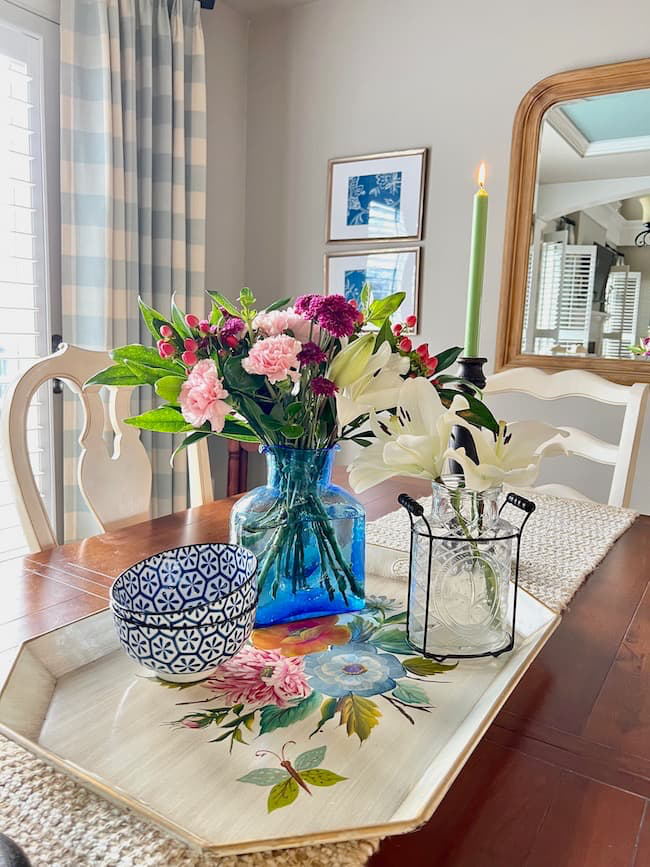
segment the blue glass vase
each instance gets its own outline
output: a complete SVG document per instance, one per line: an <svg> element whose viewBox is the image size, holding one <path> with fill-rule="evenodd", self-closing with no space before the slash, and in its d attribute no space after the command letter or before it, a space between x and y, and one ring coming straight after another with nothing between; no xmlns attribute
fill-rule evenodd
<svg viewBox="0 0 650 867"><path fill-rule="evenodd" d="M256 626L260 627L276 623L360 609L364 606L365 510L351 495L331 482L331 473L336 447L327 449L300 449L281 446L268 446L263 449L267 462L268 484L251 491L236 503L231 513L230 540L254 552L258 559L258 602Z"/></svg>

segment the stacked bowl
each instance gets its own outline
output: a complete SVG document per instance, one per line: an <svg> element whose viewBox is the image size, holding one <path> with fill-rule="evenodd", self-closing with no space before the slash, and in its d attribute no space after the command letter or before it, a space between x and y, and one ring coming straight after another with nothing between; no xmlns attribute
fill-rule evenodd
<svg viewBox="0 0 650 867"><path fill-rule="evenodd" d="M187 682L203 679L220 663L236 654L248 638L254 626L257 590L257 558L248 550L234 544L205 543L174 548L149 557L135 564L117 577L110 590L110 606L120 643L126 653L165 680Z"/></svg>

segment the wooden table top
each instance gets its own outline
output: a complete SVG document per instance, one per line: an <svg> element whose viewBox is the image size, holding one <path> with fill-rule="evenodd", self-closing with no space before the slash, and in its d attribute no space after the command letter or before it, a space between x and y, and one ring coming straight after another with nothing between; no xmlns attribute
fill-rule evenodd
<svg viewBox="0 0 650 867"><path fill-rule="evenodd" d="M560 626L512 695L430 821L417 832L385 840L369 867L603 867L650 867L650 532L650 517L643 516L623 535L576 595ZM105 607L112 578L138 559L165 548L193 542L227 540L229 512L234 499L226 500L63 546L4 565L0 589L0 677L21 641ZM420 497L427 492L426 484L393 479L361 496L370 520L396 508L396 495L403 490Z"/></svg>

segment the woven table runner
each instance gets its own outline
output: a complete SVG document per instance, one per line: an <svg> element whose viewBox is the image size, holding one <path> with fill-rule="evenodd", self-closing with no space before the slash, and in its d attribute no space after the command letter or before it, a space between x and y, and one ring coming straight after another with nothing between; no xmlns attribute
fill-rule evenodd
<svg viewBox="0 0 650 867"><path fill-rule="evenodd" d="M531 516L522 535L519 579L520 585L549 607L558 612L565 609L582 583L601 561L617 539L636 520L637 512L584 500L565 499L538 492L532 489L521 489L521 493L535 502L536 510ZM367 545L367 571L390 578L408 580L410 537L410 523L407 511L402 508L368 524L366 537ZM431 497L419 500L428 515L431 508Z"/></svg>
<svg viewBox="0 0 650 867"><path fill-rule="evenodd" d="M18 746L0 737L0 829L24 847L35 867L213 867L362 867L378 846L378 840L364 840L236 856L219 857L199 854L171 837L90 792L65 775L54 770ZM520 584L556 611L565 608L578 588L616 540L636 520L635 512L582 501L567 500L527 491L537 505L523 536ZM405 580L408 574L409 522L406 512L401 509L367 525L368 572ZM421 500L426 509L431 503Z"/></svg>

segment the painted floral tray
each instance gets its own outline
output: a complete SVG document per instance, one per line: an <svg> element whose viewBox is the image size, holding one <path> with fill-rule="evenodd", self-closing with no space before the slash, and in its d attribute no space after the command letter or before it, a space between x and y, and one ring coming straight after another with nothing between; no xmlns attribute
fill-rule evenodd
<svg viewBox="0 0 650 867"><path fill-rule="evenodd" d="M364 611L258 630L244 651L202 683L180 686L157 680L120 652L109 611L103 611L24 643L0 694L0 732L105 797L124 806L194 846L217 853L236 853L363 837L384 836L414 829L429 818L509 694L560 621L560 617L521 590L515 651L499 658L445 665L420 657L405 642L404 583L370 580L372 595Z"/></svg>

